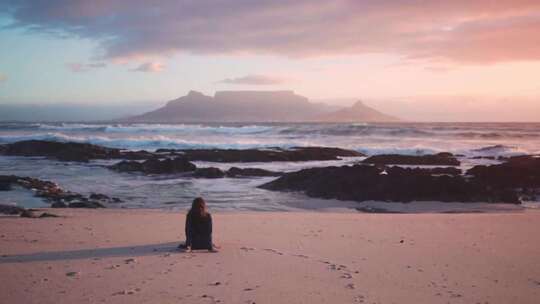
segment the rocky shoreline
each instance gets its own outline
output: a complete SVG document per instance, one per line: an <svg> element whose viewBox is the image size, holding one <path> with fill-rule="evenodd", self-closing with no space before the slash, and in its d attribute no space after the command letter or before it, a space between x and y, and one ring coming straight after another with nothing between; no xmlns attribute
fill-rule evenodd
<svg viewBox="0 0 540 304"><path fill-rule="evenodd" d="M481 165L475 166L467 171L465 175L460 174L459 169L451 168L410 168L364 165L333 167L313 168L285 174L280 178L260 186L260 188L275 191L298 191L312 197L343 200L349 200L361 202L370 200L399 202L422 201L461 202L479 202L519 204L523 200L535 200L540 193L540 158L532 156L511 157L502 164L485 166Z"/></svg>
<svg viewBox="0 0 540 304"><path fill-rule="evenodd" d="M159 149L155 152L142 151L129 151L90 144L71 142L58 142L38 140L26 140L0 146L0 155L15 156L39 156L52 158L61 161L70 161L87 162L94 159L115 159L144 160L167 157L172 158L181 157L189 161L230 162L265 162L288 161L313 161L338 160L342 157L358 157L366 155L356 151L337 148L321 147L294 147L290 149L284 149L277 147L265 149L190 149L183 150L171 149Z"/></svg>
<svg viewBox="0 0 540 304"><path fill-rule="evenodd" d="M48 203L50 203L52 208L105 208L107 204L119 203L123 201L118 198L108 196L104 194L97 193L93 193L87 196L62 189L60 186L53 182L30 177L23 177L12 175L0 175L0 191L8 191L12 190L14 186L19 186L23 188L34 192L34 196L42 198Z"/></svg>
<svg viewBox="0 0 540 304"><path fill-rule="evenodd" d="M302 192L311 197L328 199L349 200L361 202L370 200L394 202L427 201L454 202L481 202L518 204L525 200L535 200L540 192L540 158L531 155L505 158L499 164L475 166L464 172L458 167L461 163L457 156L447 152L437 154L416 156L392 154L370 156L351 166L310 168L288 173L272 171L259 168L246 168L232 167L226 170L215 167L198 167L193 161L200 161L220 163L263 162L285 161L292 162L323 160L338 160L342 157L355 157L366 156L359 152L337 148L319 147L304 147L288 149L206 149L184 150L161 149L154 152L142 151L129 151L88 144L32 140L0 145L0 155L39 156L64 161L86 162L95 159L120 160L107 168L117 172L150 175L178 175L189 178L210 178L277 177L273 181L260 185L261 189L285 192L291 191ZM41 197L55 207L86 208L101 208L121 201L103 194L94 194L87 196L63 190L54 183L29 177L9 176L0 176L0 191L8 191L15 185L34 190L36 196ZM399 165L420 167L404 168Z"/></svg>
<svg viewBox="0 0 540 304"><path fill-rule="evenodd" d="M389 154L385 154L370 156L361 163L374 164L381 164L386 165L390 164L397 165L427 165L450 166L459 166L460 162L453 154L446 152L436 154L428 155L409 155Z"/></svg>

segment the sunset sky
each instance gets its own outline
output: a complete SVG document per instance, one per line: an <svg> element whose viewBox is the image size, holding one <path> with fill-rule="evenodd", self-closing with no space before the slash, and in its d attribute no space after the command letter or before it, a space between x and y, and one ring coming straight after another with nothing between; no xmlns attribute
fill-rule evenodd
<svg viewBox="0 0 540 304"><path fill-rule="evenodd" d="M0 103L71 103L122 104L165 101L176 98L193 89L212 95L216 90L264 90L289 89L313 99L331 99L338 103L354 98L370 100L382 110L426 119L471 120L540 120L540 0L489 1L325 0L270 1L234 0L152 1L0 0ZM411 107L421 108L417 114L411 114Z"/></svg>

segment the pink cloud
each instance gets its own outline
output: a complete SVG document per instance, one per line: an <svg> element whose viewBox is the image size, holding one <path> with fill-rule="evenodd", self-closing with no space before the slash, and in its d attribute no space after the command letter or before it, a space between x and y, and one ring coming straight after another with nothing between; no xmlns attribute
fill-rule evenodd
<svg viewBox="0 0 540 304"><path fill-rule="evenodd" d="M522 60L540 60L540 46L535 38L540 36L540 0L475 0L424 1L420 0L382 0L378 1L342 0L298 0L284 1L262 0L257 1L245 0L217 1L208 0L188 1L165 0L149 2L141 0L124 1L118 0L98 0L90 2L81 0L7 0L3 5L9 7L15 20L14 26L30 28L37 31L64 31L80 37L100 40L105 59L158 56L180 52L203 54L234 54L238 53L267 54L299 57L347 54L389 53L409 58L436 59L465 63L486 63Z"/></svg>
<svg viewBox="0 0 540 304"><path fill-rule="evenodd" d="M148 72L155 73L160 72L164 70L164 65L160 63L156 62L146 62L148 63L143 63L137 67L131 70L131 71L140 72Z"/></svg>

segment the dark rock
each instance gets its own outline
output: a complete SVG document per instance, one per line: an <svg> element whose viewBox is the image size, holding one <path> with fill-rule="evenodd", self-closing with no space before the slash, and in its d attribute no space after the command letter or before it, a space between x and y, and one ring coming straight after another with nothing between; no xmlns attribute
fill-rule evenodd
<svg viewBox="0 0 540 304"><path fill-rule="evenodd" d="M94 200L104 200L108 201L112 199L107 196L107 195L96 193L92 193L91 195L90 193L89 199Z"/></svg>
<svg viewBox="0 0 540 304"><path fill-rule="evenodd" d="M42 213L39 217L40 218L54 218L59 217L58 215L45 212L46 213Z"/></svg>
<svg viewBox="0 0 540 304"><path fill-rule="evenodd" d="M0 191L8 191L12 190L11 183L6 181L7 182L1 181L0 182Z"/></svg>
<svg viewBox="0 0 540 304"><path fill-rule="evenodd" d="M90 155L80 153L79 151L73 151L69 150L67 151L62 151L58 152L55 156L57 160L61 161L80 162L89 162L90 160Z"/></svg>
<svg viewBox="0 0 540 304"><path fill-rule="evenodd" d="M142 172L143 170L142 164L141 162L133 161L121 161L109 167L110 169L121 172Z"/></svg>
<svg viewBox="0 0 540 304"><path fill-rule="evenodd" d="M98 208L105 208L105 206L98 202L92 201L89 201L85 202L75 202L69 203L68 207L71 208L89 208L93 209Z"/></svg>
<svg viewBox="0 0 540 304"><path fill-rule="evenodd" d="M272 171L258 168L245 168L232 167L225 173L229 177L270 177L280 176L284 173Z"/></svg>
<svg viewBox="0 0 540 304"><path fill-rule="evenodd" d="M75 206L87 204L89 208L104 207L104 206L96 202L89 201L89 198L81 194L66 191L59 187L56 183L29 177L22 177L11 175L0 175L0 182L8 182L12 184L16 184L26 189L35 191L35 196L40 197L51 203L51 207L56 208L63 208L70 207L67 202L75 202ZM94 200L98 198L104 201L109 202L113 201L108 196L101 194L93 194Z"/></svg>
<svg viewBox="0 0 540 304"><path fill-rule="evenodd" d="M69 206L65 203L60 201L56 202L53 202L51 205L52 208L66 208Z"/></svg>
<svg viewBox="0 0 540 304"><path fill-rule="evenodd" d="M175 153L181 150L171 149L160 148L155 151L157 153Z"/></svg>
<svg viewBox="0 0 540 304"><path fill-rule="evenodd" d="M125 151L118 149L83 143L67 142L60 142L36 140L30 140L26 141L21 141L14 143L1 146L0 153L5 155L26 156L37 156L50 157L62 161L68 161L87 162L92 159L118 159L143 160L155 157L153 153L146 151Z"/></svg>
<svg viewBox="0 0 540 304"><path fill-rule="evenodd" d="M20 214L20 217L27 218L43 218L60 217L57 215L45 212L42 212L42 213L38 215L37 212L40 210L26 209Z"/></svg>
<svg viewBox="0 0 540 304"><path fill-rule="evenodd" d="M225 172L218 168L213 167L210 167L206 168L197 168L194 173L193 176L199 178L222 178L225 176Z"/></svg>
<svg viewBox="0 0 540 304"><path fill-rule="evenodd" d="M146 151L126 151L89 144L70 142L59 142L36 140L27 140L1 146L0 153L5 155L28 156L40 156L54 158L61 161L71 161L86 162L93 159L116 159L139 160L150 160L169 152L169 156L178 155L185 157L187 161L243 162L301 161L328 160L336 160L340 157L357 156L364 156L361 152L337 148L321 147L298 147L290 149L275 148L262 150L256 149L239 150L235 149L206 149L184 150L160 149L153 153ZM141 171L136 169L137 164L125 163L135 167L130 170L121 170L126 172L131 171ZM152 160L151 164L155 164L155 160Z"/></svg>
<svg viewBox="0 0 540 304"><path fill-rule="evenodd" d="M461 169L453 167L437 167L433 168L423 168L423 169L431 174L437 175L436 174L456 175L461 175L462 173Z"/></svg>
<svg viewBox="0 0 540 304"><path fill-rule="evenodd" d="M197 168L195 165L184 158L178 157L179 158L161 160L154 158L147 160L143 163L143 170L145 173L156 174L168 174L186 172L193 171Z"/></svg>
<svg viewBox="0 0 540 304"><path fill-rule="evenodd" d="M520 203L516 193L495 189L491 187L471 181L460 175L456 176L432 174L429 170L418 168L411 168L391 167L386 169L386 174L382 174L384 170L374 166L360 165L350 166L315 168L307 169L285 174L276 180L260 186L260 188L277 191L301 191L312 197L343 200L364 201L370 200L408 202L413 201L471 202L493 202Z"/></svg>
<svg viewBox="0 0 540 304"><path fill-rule="evenodd" d="M39 215L35 214L40 210L34 209L26 209L21 207L10 205L1 205L0 203L0 214L15 215L19 215L20 217L27 218L36 218L53 217L57 217L59 216L53 214L47 213L42 213Z"/></svg>
<svg viewBox="0 0 540 304"><path fill-rule="evenodd" d="M263 162L286 161L304 161L327 160L337 160L341 157L364 156L361 152L336 148L318 147L295 147L297 148L287 149L276 148L264 150L254 149L246 149L242 150L234 149L204 149L182 150L177 150L177 152L182 152L183 156L192 161L228 162Z"/></svg>
<svg viewBox="0 0 540 304"><path fill-rule="evenodd" d="M506 162L501 164L485 166L486 165L479 165L472 168L467 171L467 174L472 176L476 182L489 185L493 187L504 188L540 188L540 157L530 156L509 157Z"/></svg>
<svg viewBox="0 0 540 304"><path fill-rule="evenodd" d="M376 155L370 157L364 160L363 163L374 164L385 164L408 165L432 165L455 166L459 166L460 163L451 153L443 152L438 154L426 155L420 155L416 156L410 155L388 154Z"/></svg>
<svg viewBox="0 0 540 304"><path fill-rule="evenodd" d="M149 159L155 157L155 154L152 153L147 151L141 150L137 151L121 151L121 158L131 160L142 160Z"/></svg>
<svg viewBox="0 0 540 304"><path fill-rule="evenodd" d="M15 215L16 215L20 214L26 210L24 208L12 205L10 205L0 204L0 214Z"/></svg>
<svg viewBox="0 0 540 304"><path fill-rule="evenodd" d="M91 144L70 142L65 143L61 142L34 140L28 140L4 145L3 155L28 156L38 156L51 157L63 161L87 161L90 159L104 159L119 158L121 154L119 149L108 148Z"/></svg>
<svg viewBox="0 0 540 304"><path fill-rule="evenodd" d="M196 167L193 163L189 162L186 158L180 157L172 159L168 158L161 160L158 158L152 158L145 161L141 163L134 161L122 161L109 167L111 169L122 172L142 172L148 174L170 174L188 172L195 171Z"/></svg>
<svg viewBox="0 0 540 304"><path fill-rule="evenodd" d="M397 214L402 213L397 211L392 211L382 208L367 206L363 207L360 207L354 208L358 211L366 213L379 213L384 214Z"/></svg>
<svg viewBox="0 0 540 304"><path fill-rule="evenodd" d="M24 210L20 213L20 217L27 218L36 218L38 217L33 211L26 209Z"/></svg>

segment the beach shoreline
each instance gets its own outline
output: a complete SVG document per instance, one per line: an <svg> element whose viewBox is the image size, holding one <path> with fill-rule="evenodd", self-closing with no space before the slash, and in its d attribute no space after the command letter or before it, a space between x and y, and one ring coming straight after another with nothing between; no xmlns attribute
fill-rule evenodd
<svg viewBox="0 0 540 304"><path fill-rule="evenodd" d="M0 217L0 291L6 303L308 303L535 303L540 296L540 243L531 241L540 228L540 211L454 214L383 214L316 212L214 212L214 241L222 247L219 253L196 252L183 254L174 248L184 239L183 228L185 213L142 209L42 209L61 216L57 218L31 219L9 216Z"/></svg>

